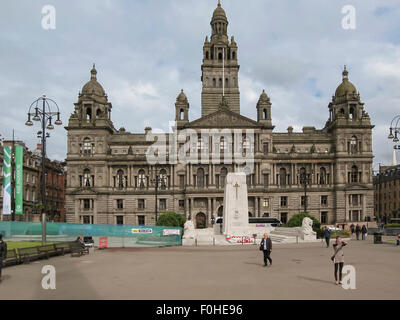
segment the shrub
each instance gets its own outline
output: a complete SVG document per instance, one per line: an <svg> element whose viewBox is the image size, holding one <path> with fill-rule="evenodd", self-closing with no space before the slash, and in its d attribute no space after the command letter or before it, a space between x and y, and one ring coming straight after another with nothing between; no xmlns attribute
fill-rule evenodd
<svg viewBox="0 0 400 320"><path fill-rule="evenodd" d="M335 231L331 233L331 238L336 238L336 236L339 236L343 238L350 238L351 236L351 232L346 230L343 230L339 231Z"/></svg>
<svg viewBox="0 0 400 320"><path fill-rule="evenodd" d="M385 228L400 228L400 223L393 223L389 224L387 224L386 223Z"/></svg>
<svg viewBox="0 0 400 320"><path fill-rule="evenodd" d="M166 212L161 214L157 220L157 226L164 226L179 227L183 228L186 221L186 220L185 216L172 211L168 212Z"/></svg>

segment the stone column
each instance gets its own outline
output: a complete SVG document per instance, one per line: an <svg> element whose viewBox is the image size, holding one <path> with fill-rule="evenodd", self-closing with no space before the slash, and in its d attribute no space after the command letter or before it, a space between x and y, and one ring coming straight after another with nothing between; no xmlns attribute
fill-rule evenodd
<svg viewBox="0 0 400 320"><path fill-rule="evenodd" d="M254 217L259 217L259 212L258 207L259 203L259 199L257 196L253 198L256 200L254 202L255 204Z"/></svg>

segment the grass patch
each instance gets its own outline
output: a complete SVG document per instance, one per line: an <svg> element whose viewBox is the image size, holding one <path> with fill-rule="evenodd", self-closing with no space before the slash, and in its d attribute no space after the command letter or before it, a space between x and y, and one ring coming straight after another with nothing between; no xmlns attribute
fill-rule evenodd
<svg viewBox="0 0 400 320"><path fill-rule="evenodd" d="M20 248L33 247L42 245L42 242L40 241L6 241L8 250L16 249ZM46 244L52 244L56 242L54 242L46 242Z"/></svg>

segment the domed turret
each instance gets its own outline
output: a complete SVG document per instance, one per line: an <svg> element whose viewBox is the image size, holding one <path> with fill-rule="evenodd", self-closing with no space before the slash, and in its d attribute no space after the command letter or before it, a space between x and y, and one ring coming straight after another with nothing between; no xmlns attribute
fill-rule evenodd
<svg viewBox="0 0 400 320"><path fill-rule="evenodd" d="M265 92L265 91L264 89L261 95L260 94L259 102L269 102L270 100L268 96Z"/></svg>
<svg viewBox="0 0 400 320"><path fill-rule="evenodd" d="M357 94L357 90L355 86L348 80L348 72L346 69L346 65L344 68L343 74L342 72L343 78L342 83L340 84L336 90L335 95L335 97L342 97L347 95L348 94Z"/></svg>
<svg viewBox="0 0 400 320"><path fill-rule="evenodd" d="M187 103L188 101L187 97L183 90L184 89L182 89L179 95L178 94L176 101L177 99L177 102Z"/></svg>
<svg viewBox="0 0 400 320"><path fill-rule="evenodd" d="M97 81L97 71L95 68L95 64L93 64L93 67L91 71L91 77L90 81L86 83L83 87L81 91L82 95L90 95L94 94L102 97L105 96L105 92L102 86Z"/></svg>
<svg viewBox="0 0 400 320"><path fill-rule="evenodd" d="M213 20L220 19L225 20L227 23L227 18L225 10L221 7L221 5L220 0L219 0L217 8L214 10L213 15Z"/></svg>

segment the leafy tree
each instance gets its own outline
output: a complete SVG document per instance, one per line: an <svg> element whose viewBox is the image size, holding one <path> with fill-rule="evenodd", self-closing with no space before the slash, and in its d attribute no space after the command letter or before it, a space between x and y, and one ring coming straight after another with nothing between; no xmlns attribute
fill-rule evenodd
<svg viewBox="0 0 400 320"><path fill-rule="evenodd" d="M186 221L186 217L185 216L172 211L162 213L157 220L157 226L164 226L179 227L183 228Z"/></svg>

